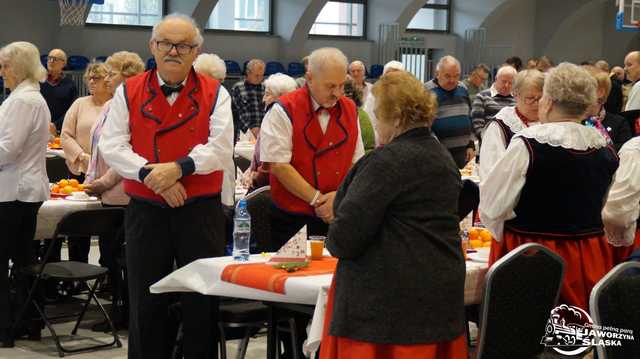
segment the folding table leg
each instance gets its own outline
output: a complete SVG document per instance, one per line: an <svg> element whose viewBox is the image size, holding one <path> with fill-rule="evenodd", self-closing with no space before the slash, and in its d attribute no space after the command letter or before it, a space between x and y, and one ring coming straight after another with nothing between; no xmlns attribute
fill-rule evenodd
<svg viewBox="0 0 640 359"><path fill-rule="evenodd" d="M279 344L277 338L277 318L276 309L271 306L269 306L267 338L267 359L276 359L276 353L278 352L278 348Z"/></svg>

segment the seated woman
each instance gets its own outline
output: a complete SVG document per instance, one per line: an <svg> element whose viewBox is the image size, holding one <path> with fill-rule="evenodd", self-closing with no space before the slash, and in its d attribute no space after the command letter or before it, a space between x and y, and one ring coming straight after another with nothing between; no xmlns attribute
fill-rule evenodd
<svg viewBox="0 0 640 359"><path fill-rule="evenodd" d="M547 73L542 97L539 106L540 125L524 129L513 138L504 155L493 167L484 181L480 193L480 208L481 220L494 236L489 261L490 265L510 251L524 243L535 242L546 246L565 259L565 277L561 290L561 303L578 306L588 311L588 301L592 286L614 266L613 252L604 235L600 211L618 164L616 153L598 130L581 124L589 108L596 100L596 82L584 69L569 63L563 63Z"/></svg>
<svg viewBox="0 0 640 359"><path fill-rule="evenodd" d="M9 299L9 259L13 262L12 273L20 273L21 268L34 264L35 260L33 241L36 229L37 213L43 202L47 200L49 195L49 187L45 163L46 146L49 136L50 113L46 103L40 92L39 82L45 81L47 72L40 62L39 50L32 44L27 42L13 42L0 49L0 76L11 93L0 106L0 226L3 232L0 241L0 347L14 347L14 338L9 331L14 317L24 303L12 303ZM28 288L27 279L18 275L15 279L16 296L25 299ZM40 323L32 321L27 329L29 336L36 339L40 336ZM29 317L40 318L34 308L30 308Z"/></svg>
<svg viewBox="0 0 640 359"><path fill-rule="evenodd" d="M461 249L457 203L461 185L459 170L446 149L432 136L430 127L436 112L436 98L410 73L401 71L386 74L377 81L372 90L376 98L376 106L378 137L384 147L375 149L357 162L344 180L335 197L335 219L330 226L326 245L332 255L340 258L329 296L320 358L467 358L467 350L465 336L464 297L465 266Z"/></svg>
<svg viewBox="0 0 640 359"><path fill-rule="evenodd" d="M515 77L513 87L513 91L516 101L515 106L504 107L496 114L495 118L488 123L482 136L482 144L480 151L479 175L482 181L488 174L497 161L503 156L513 136L525 128L538 124L538 101L541 99L544 82L544 75L539 71L535 69L520 71Z"/></svg>
<svg viewBox="0 0 640 359"><path fill-rule="evenodd" d="M362 139L365 151L366 154L375 148L375 133L369 117L362 107L363 90L357 87L353 79L349 75L344 86L344 95L353 100L357 107L358 111L358 116Z"/></svg>

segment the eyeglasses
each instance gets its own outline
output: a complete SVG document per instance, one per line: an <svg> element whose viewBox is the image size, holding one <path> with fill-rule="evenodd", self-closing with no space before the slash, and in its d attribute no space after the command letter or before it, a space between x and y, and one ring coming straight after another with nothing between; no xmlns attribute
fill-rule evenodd
<svg viewBox="0 0 640 359"><path fill-rule="evenodd" d="M156 41L156 46L158 50L168 53L174 48L175 48L178 54L182 55L186 55L192 52L193 49L197 47L197 45L184 44L184 43L175 44L168 41Z"/></svg>
<svg viewBox="0 0 640 359"><path fill-rule="evenodd" d="M541 96L539 97L524 97L524 100L525 104L530 105L532 105L539 102L540 101L542 97Z"/></svg>
<svg viewBox="0 0 640 359"><path fill-rule="evenodd" d="M65 59L61 58L52 56L48 56L47 59L48 62L65 61L63 60Z"/></svg>

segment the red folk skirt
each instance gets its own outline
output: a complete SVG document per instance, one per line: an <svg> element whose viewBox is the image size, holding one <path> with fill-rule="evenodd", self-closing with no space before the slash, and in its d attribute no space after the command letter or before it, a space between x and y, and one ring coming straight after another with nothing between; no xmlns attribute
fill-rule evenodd
<svg viewBox="0 0 640 359"><path fill-rule="evenodd" d="M323 335L321 344L320 359L351 359L356 358L379 359L468 359L466 336L464 333L458 337L448 342L444 342L408 345L392 344L380 344L369 342L350 339L351 338L333 336L329 334L329 328L332 316L335 287L335 276L328 294L328 299L324 322Z"/></svg>
<svg viewBox="0 0 640 359"><path fill-rule="evenodd" d="M539 237L519 234L505 228L503 240L498 242L493 239L489 259L489 266L515 248L526 243L537 243L545 246L563 258L565 262L564 280L561 287L560 298L560 303L577 306L585 310L589 311L589 298L592 288L604 275L616 265L619 257L615 248L609 244L603 235L599 236L587 237L583 239L550 239L546 237Z"/></svg>

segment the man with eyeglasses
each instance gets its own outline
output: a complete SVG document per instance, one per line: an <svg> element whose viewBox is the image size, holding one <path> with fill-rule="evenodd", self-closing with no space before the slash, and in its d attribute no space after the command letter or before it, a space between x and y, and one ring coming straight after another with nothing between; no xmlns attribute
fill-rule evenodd
<svg viewBox="0 0 640 359"><path fill-rule="evenodd" d="M180 267L197 259L220 256L224 253L224 219L220 197L224 168L232 161L233 143L233 129L230 95L217 80L196 73L192 66L204 40L193 18L179 14L171 14L154 26L149 46L158 67L128 79L116 90L99 144L99 149L107 164L122 176L125 191L131 198L125 217L126 254L130 296L129 358L169 358L172 351L175 335L168 324L168 294L150 294L148 287L173 271L175 264ZM184 356L188 358L216 358L218 299L194 293L182 293L181 300L184 341Z"/></svg>
<svg viewBox="0 0 640 359"><path fill-rule="evenodd" d="M426 83L425 87L435 93L438 103L438 110L432 128L433 132L442 144L448 149L459 168L463 168L469 161L475 157L475 151L474 138L471 127L470 110L471 105L467 90L460 81L461 68L460 63L455 57L447 55L441 58L436 66L436 77Z"/></svg>
<svg viewBox="0 0 640 359"><path fill-rule="evenodd" d="M62 124L66 113L78 96L78 90L73 80L64 74L63 70L67 61L67 57L64 51L60 49L52 49L47 57L47 68L48 72L47 79L40 87L40 91L46 102L51 113L51 120L58 132L61 130Z"/></svg>
<svg viewBox="0 0 640 359"><path fill-rule="evenodd" d="M473 102L477 94L478 93L486 88L485 84L489 76L489 68L484 64L478 64L471 72L467 78L462 81L463 85L467 88L467 91L469 95L470 101Z"/></svg>

